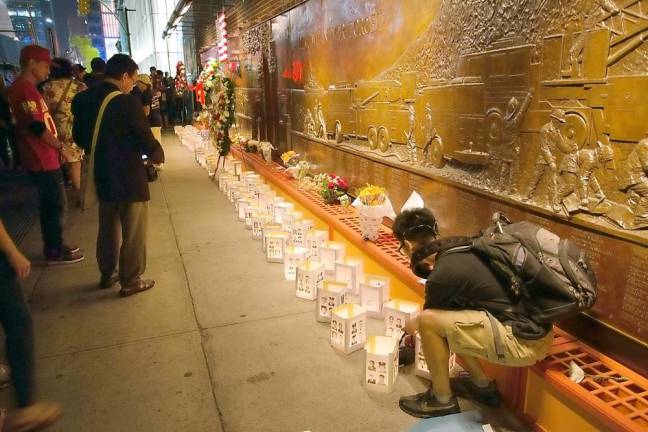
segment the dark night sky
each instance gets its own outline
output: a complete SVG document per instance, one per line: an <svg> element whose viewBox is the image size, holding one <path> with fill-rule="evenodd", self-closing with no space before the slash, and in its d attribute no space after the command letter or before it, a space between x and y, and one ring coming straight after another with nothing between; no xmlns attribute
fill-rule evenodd
<svg viewBox="0 0 648 432"><path fill-rule="evenodd" d="M68 18L71 16L76 16L77 5L76 0L52 0L57 35L61 52L64 53L68 48Z"/></svg>

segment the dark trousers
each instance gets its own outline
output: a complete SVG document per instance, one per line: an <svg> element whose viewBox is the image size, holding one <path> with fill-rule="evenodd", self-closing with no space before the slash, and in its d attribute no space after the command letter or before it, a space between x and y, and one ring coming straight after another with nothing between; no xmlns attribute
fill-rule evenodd
<svg viewBox="0 0 648 432"><path fill-rule="evenodd" d="M11 376L15 389L18 406L22 408L34 404L34 342L32 322L29 310L23 295L20 285L15 277L4 277L0 278L0 320L6 335L5 343L9 366L11 370Z"/></svg>
<svg viewBox="0 0 648 432"><path fill-rule="evenodd" d="M63 228L64 220L67 208L67 201L62 173L60 169L38 172L30 172L38 190L40 206L40 220L41 230L45 251L59 251L63 244Z"/></svg>

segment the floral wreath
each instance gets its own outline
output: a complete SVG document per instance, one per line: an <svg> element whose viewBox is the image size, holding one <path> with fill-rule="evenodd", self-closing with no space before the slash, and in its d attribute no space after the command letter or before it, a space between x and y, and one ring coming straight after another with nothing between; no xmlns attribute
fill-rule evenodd
<svg viewBox="0 0 648 432"><path fill-rule="evenodd" d="M210 138L212 143L218 151L219 155L224 156L229 153L232 141L229 135L229 130L234 123L234 110L235 100L234 91L235 87L233 81L224 75L219 62L212 60L207 63L200 75L199 79L203 84L205 91L209 96L210 104L206 107L210 113Z"/></svg>

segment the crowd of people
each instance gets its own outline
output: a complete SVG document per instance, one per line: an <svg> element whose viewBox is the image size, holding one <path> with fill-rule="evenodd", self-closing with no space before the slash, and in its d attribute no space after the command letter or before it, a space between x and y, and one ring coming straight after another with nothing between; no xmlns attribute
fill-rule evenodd
<svg viewBox="0 0 648 432"><path fill-rule="evenodd" d="M64 58L51 58L48 50L34 44L22 49L20 56L20 73L8 90L4 100L9 116L17 154L21 166L35 184L39 200L40 228L45 262L49 265L75 264L84 260L84 252L64 241L64 228L67 209L67 196L62 166L82 209L89 210L96 202L99 216L96 257L100 275L98 289L108 289L119 283L121 296L130 296L152 288L156 282L142 277L146 268L147 211L150 198L148 182L153 178L152 172L164 162L164 153L160 143L163 123L163 88L164 76L157 69L151 76L138 74L138 66L128 55L116 54L106 62L98 58L92 60L92 73ZM31 317L18 280L30 276L31 263L18 249L5 229L0 218L0 320L5 330L7 355L18 408L11 413L0 409L0 432L37 430L56 421L62 411L59 404L36 402L34 388L34 342Z"/></svg>

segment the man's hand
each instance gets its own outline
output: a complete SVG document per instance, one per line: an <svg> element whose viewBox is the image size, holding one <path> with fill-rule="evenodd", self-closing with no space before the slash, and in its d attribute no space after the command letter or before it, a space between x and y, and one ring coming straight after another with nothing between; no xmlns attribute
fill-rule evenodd
<svg viewBox="0 0 648 432"><path fill-rule="evenodd" d="M406 321L405 325L403 329L406 333L412 336L414 336L418 330L418 317Z"/></svg>
<svg viewBox="0 0 648 432"><path fill-rule="evenodd" d="M31 263L20 251L16 250L15 252L7 256L8 261L10 265L16 273L19 279L24 279L28 277L30 273L31 269Z"/></svg>

